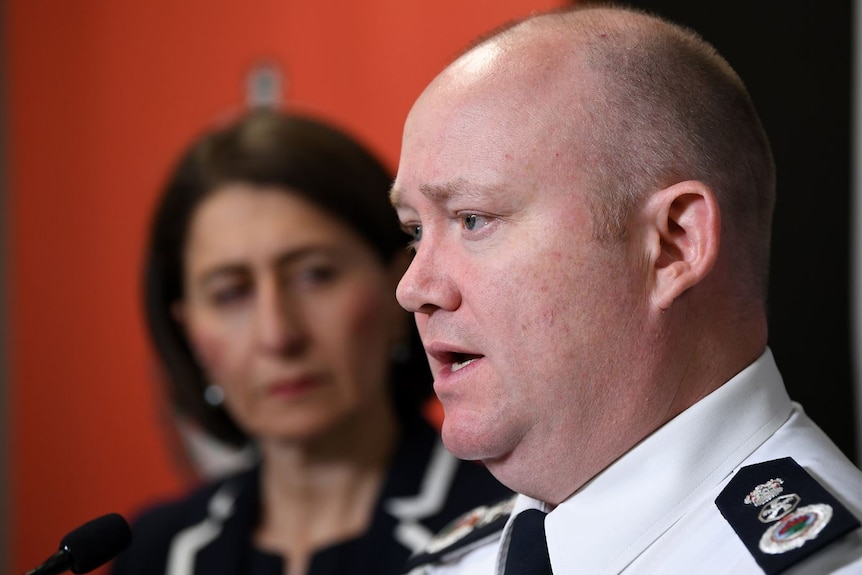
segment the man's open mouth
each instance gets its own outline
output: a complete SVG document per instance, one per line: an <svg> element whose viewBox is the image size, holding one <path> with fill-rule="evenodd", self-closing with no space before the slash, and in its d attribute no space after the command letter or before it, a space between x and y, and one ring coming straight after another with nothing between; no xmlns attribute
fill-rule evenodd
<svg viewBox="0 0 862 575"><path fill-rule="evenodd" d="M459 354L452 354L454 355L452 363L450 368L453 373L458 371L462 369L471 363L482 357L477 355Z"/></svg>

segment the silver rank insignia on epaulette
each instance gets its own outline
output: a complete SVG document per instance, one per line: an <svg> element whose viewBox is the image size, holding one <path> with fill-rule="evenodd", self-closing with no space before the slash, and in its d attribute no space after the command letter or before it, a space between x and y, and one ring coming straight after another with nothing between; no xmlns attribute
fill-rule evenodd
<svg viewBox="0 0 862 575"><path fill-rule="evenodd" d="M494 537L499 535L514 507L515 496L490 506L480 506L464 514L450 523L429 541L424 551L414 556L408 561L406 569L411 573L419 571L418 566L430 564L442 559L449 559L483 544Z"/></svg>
<svg viewBox="0 0 862 575"><path fill-rule="evenodd" d="M511 498L491 506L481 506L466 513L452 522L434 536L426 547L426 553L436 553L453 545L474 531L484 527L504 516L510 515L514 505L514 499Z"/></svg>
<svg viewBox="0 0 862 575"><path fill-rule="evenodd" d="M764 484L757 485L744 499L744 504L762 508L758 515L758 520L763 523L773 523L763 534L759 542L760 550L768 554L777 554L801 547L807 541L815 539L832 518L832 507L827 504L813 504L797 509L801 499L797 493L781 495L784 481L780 478L774 478Z"/></svg>
<svg viewBox="0 0 862 575"><path fill-rule="evenodd" d="M741 468L715 501L720 511L766 573L778 573L819 550L860 525L859 521L839 502L791 458L784 458ZM800 506L804 499L807 504Z"/></svg>

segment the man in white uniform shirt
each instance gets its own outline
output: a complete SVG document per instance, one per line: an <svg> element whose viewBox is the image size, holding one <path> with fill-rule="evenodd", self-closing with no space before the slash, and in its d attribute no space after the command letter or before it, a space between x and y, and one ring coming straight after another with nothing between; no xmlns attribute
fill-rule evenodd
<svg viewBox="0 0 862 575"><path fill-rule="evenodd" d="M862 573L862 475L788 397L768 347L765 306L775 175L769 144L745 88L730 66L694 33L653 17L622 9L584 8L533 16L480 42L444 70L420 96L406 120L400 165L391 195L404 229L412 236L416 256L397 289L398 301L415 314L445 412L442 434L447 447L460 458L483 461L499 480L519 493L515 501L476 511L445 531L407 567L415 573L523 574L678 573Z"/></svg>

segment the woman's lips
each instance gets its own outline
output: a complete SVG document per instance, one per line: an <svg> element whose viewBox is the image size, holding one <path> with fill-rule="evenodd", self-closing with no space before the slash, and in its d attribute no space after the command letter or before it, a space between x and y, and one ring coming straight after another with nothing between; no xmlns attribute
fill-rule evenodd
<svg viewBox="0 0 862 575"><path fill-rule="evenodd" d="M304 377L302 378L278 381L271 384L267 387L267 395L273 397L287 399L301 396L309 392L320 385L320 380L315 377Z"/></svg>

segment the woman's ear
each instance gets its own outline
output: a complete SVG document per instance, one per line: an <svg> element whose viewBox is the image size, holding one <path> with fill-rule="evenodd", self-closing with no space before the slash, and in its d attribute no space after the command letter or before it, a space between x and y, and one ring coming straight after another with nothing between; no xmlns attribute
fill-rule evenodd
<svg viewBox="0 0 862 575"><path fill-rule="evenodd" d="M645 204L642 214L646 223L645 231L650 283L650 299L657 308L663 311L669 309L676 299L689 289L703 280L713 267L718 257L721 232L721 215L717 200L711 189L700 181L683 181L652 194Z"/></svg>

